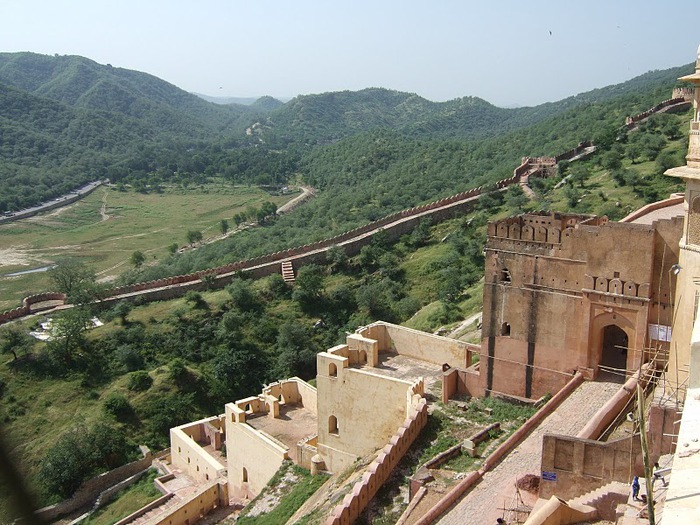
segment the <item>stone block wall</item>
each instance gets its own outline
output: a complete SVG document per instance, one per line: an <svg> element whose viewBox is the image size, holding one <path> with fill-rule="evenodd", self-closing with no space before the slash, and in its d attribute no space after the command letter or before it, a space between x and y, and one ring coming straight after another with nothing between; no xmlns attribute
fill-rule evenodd
<svg viewBox="0 0 700 525"><path fill-rule="evenodd" d="M539 497L547 499L554 495L563 499L571 499L614 481L625 483L630 483L634 475L641 475L643 467L639 434L609 442L601 442L573 437L547 434L543 437L542 460L542 476Z"/></svg>

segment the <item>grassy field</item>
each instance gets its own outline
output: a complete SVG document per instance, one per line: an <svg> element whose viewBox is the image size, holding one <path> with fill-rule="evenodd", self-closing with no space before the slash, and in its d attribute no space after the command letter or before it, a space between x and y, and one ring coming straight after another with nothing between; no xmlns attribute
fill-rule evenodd
<svg viewBox="0 0 700 525"><path fill-rule="evenodd" d="M220 237L220 221L225 218L234 227L231 217L251 207L260 207L261 202L270 201L279 206L289 200L290 196L273 196L261 189L253 187L237 187L221 183L213 183L185 190L178 188L167 188L161 193L142 194L130 191L120 192L113 188L100 188L84 199L72 205L21 221L0 225L0 311L18 306L24 296L45 290L49 285L46 272L33 273L12 277L5 274L43 267L51 264L58 258L68 256L79 258L96 270L100 279L109 280L130 267L129 257L136 250L143 252L151 263L167 256L169 246L176 243L180 246L186 246L186 233L190 230L202 231L205 242Z"/></svg>

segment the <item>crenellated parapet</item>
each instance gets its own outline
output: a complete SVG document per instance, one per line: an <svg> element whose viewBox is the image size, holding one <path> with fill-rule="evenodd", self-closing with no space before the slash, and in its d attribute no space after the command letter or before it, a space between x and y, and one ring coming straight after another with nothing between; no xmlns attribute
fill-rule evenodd
<svg viewBox="0 0 700 525"><path fill-rule="evenodd" d="M608 223L607 217L597 217L589 215L575 214L549 213L541 212L540 213L524 214L507 218L488 224L488 234L489 238L539 243L560 244L562 240L562 232L569 228L573 228L580 224L600 226Z"/></svg>
<svg viewBox="0 0 700 525"><path fill-rule="evenodd" d="M651 296L651 288L649 283L637 283L630 280L624 281L619 278L614 278L600 276L596 276L585 274L583 286L584 291L623 296L630 298L638 298L649 299Z"/></svg>

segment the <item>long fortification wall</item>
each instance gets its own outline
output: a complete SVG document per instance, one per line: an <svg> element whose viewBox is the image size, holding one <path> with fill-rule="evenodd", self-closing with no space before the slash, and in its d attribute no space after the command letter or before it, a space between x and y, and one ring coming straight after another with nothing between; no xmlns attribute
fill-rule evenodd
<svg viewBox="0 0 700 525"><path fill-rule="evenodd" d="M71 204L79 200L88 195L98 187L109 181L96 181L86 185L71 193L49 203L34 207L25 210L21 210L6 216L0 214L0 224L19 220L31 217L38 214Z"/></svg>
<svg viewBox="0 0 700 525"><path fill-rule="evenodd" d="M123 300L128 300L140 297L148 301L172 299L183 295L190 290L201 291L211 287L220 288L231 282L238 272L246 272L252 276L258 278L281 272L281 261L292 261L294 268L313 263L325 263L326 251L333 246L340 246L350 256L356 255L362 247L370 243L373 235L381 231L385 232L392 241L414 229L421 219L428 218L440 221L469 211L480 196L494 187L496 191L503 191L511 185L520 182L523 177L548 176L547 169L562 160L569 160L580 155L593 146L592 141L584 141L573 148L554 157L525 157L510 177L499 181L489 188L482 186L423 205L400 211L373 222L327 239L202 271L119 287L107 291L101 303L107 305ZM687 101L681 94L665 101L632 118L636 122L666 108ZM33 311L24 301L22 306L0 314L0 324L26 316Z"/></svg>
<svg viewBox="0 0 700 525"><path fill-rule="evenodd" d="M203 291L209 287L220 288L231 282L238 272L245 272L257 278L281 272L281 261L291 260L295 268L308 264L325 262L327 250L333 246L340 246L349 257L358 254L362 247L371 243L373 235L382 230L392 242L413 230L422 219L427 218L437 221L445 220L469 211L477 200L488 188L481 186L452 196L388 215L378 220L323 240L202 271L119 287L106 291L101 303L107 305L123 300L128 300L140 297L148 301L173 299L191 290ZM518 182L523 174L536 175L532 171L533 165L541 165L544 158L532 158L526 157L511 177L498 181L495 185L496 191L501 191ZM23 306L0 314L0 324L31 314L31 307ZM588 141L556 157L545 159L571 158L591 145ZM213 276L207 283L207 276Z"/></svg>
<svg viewBox="0 0 700 525"><path fill-rule="evenodd" d="M672 108L678 111L684 110L691 106L692 103L685 97L683 92L679 91L677 94L675 90L674 89L673 98L668 99L643 112L633 116L629 116L626 118L625 127L628 129L632 129L640 122L654 114ZM680 96L674 96L678 94Z"/></svg>

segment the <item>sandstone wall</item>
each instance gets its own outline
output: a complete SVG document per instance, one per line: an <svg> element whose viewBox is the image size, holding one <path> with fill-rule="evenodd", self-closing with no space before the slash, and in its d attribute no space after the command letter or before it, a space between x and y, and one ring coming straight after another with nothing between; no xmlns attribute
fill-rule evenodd
<svg viewBox="0 0 700 525"><path fill-rule="evenodd" d="M324 524L328 525L342 525L354 523L370 501L388 478L395 467L426 424L428 415L427 402L422 397L417 405L368 468L361 480L354 485L351 492L345 496L342 503L336 506Z"/></svg>

